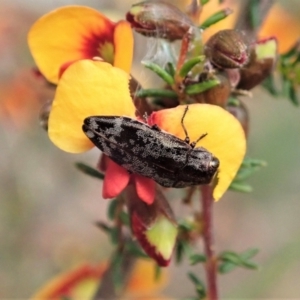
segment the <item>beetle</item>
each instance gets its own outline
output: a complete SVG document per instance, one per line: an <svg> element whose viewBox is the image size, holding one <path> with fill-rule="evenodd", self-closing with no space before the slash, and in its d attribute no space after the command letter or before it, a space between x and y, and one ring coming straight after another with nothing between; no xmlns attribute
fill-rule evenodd
<svg viewBox="0 0 300 300"><path fill-rule="evenodd" d="M188 105L183 115L181 122L183 128L186 135L185 141L179 138L162 130L156 125L151 126L138 120L127 117L119 116L92 116L85 119L82 127L83 131L92 142L98 148L115 162L130 172L139 174L152 179L164 187L168 187L181 188L196 185L210 183L219 166L219 160L211 153L202 147L195 147L196 143L201 139L207 135L205 134L201 135L197 141L190 143L187 131L184 125L184 118L188 110Z"/></svg>

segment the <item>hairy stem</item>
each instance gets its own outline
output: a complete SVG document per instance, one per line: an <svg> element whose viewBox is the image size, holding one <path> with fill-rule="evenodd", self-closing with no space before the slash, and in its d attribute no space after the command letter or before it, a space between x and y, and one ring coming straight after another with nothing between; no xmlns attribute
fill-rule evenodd
<svg viewBox="0 0 300 300"><path fill-rule="evenodd" d="M203 226L203 231L204 251L207 259L206 264L206 269L207 291L207 300L218 300L217 277L217 259L215 255L214 239L213 222L213 204L212 189L210 185L205 185L201 187L202 197L201 196L202 202Z"/></svg>

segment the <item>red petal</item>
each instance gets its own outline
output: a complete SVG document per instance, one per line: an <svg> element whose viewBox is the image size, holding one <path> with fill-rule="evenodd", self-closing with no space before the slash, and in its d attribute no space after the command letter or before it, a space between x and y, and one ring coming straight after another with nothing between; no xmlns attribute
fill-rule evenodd
<svg viewBox="0 0 300 300"><path fill-rule="evenodd" d="M132 175L135 182L136 190L139 197L142 200L146 203L150 205L151 204L154 202L155 194L155 183L153 180L137 174L133 174L135 175Z"/></svg>
<svg viewBox="0 0 300 300"><path fill-rule="evenodd" d="M127 170L117 164L111 160L107 158L107 168L103 184L103 188L102 195L104 199L110 198L114 198L115 197L122 192L124 188L128 185L130 177L130 175Z"/></svg>

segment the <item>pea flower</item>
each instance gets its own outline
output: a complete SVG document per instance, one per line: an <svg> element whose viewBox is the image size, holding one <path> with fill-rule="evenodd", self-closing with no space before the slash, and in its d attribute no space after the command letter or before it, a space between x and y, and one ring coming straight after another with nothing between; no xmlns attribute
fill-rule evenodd
<svg viewBox="0 0 300 300"><path fill-rule="evenodd" d="M110 115L117 116L126 116L135 119L135 107L130 96L129 85L130 76L126 72L107 63L88 60L82 60L72 64L63 74L58 85L49 120L49 136L53 143L64 151L75 153L79 153L89 150L94 146L81 130L83 121L86 117L98 115L106 116ZM244 132L239 122L229 113L217 106L206 104L192 104L184 121L191 141L196 141L204 132L209 134L197 143L197 146L202 146L219 158L220 164L217 181L213 194L215 200L219 200L231 183L244 157L246 146ZM185 107L179 105L178 107L155 112L150 116L151 124L156 124L162 129L184 140L185 135L181 122ZM112 190L111 194L120 193L128 183L130 179L130 174L115 163L112 170L107 170L103 186ZM148 203L152 203L154 198L155 190L150 191L146 183L141 190L145 193L141 195L137 189L139 197ZM151 179L144 179L143 182ZM143 199L146 195L147 200Z"/></svg>
<svg viewBox="0 0 300 300"><path fill-rule="evenodd" d="M102 60L110 63L117 67L129 72L131 65L133 50L133 37L129 22L123 21L113 22L96 10L83 6L66 6L55 10L41 17L32 27L29 32L28 37L29 48L38 67L47 80L53 83L57 83L60 75L69 65L75 61L82 59L91 59L99 56Z"/></svg>
<svg viewBox="0 0 300 300"><path fill-rule="evenodd" d="M96 291L99 284L99 278L103 278L104 273L107 268L107 264L103 262L97 265L87 264L81 265L72 270L67 271L53 278L37 291L36 294L31 297L32 300L61 299L66 298L75 300L88 299L92 299ZM158 279L155 279L155 264L148 260L137 260L134 266L127 285L121 296L138 299L144 299L153 296L167 284L168 278L166 270L163 271ZM139 275L143 273L143 277Z"/></svg>

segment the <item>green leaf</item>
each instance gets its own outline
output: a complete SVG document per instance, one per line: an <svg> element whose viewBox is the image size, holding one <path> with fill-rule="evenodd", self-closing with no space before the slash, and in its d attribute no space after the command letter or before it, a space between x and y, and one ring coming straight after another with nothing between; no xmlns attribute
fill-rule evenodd
<svg viewBox="0 0 300 300"><path fill-rule="evenodd" d="M202 254L194 254L189 257L190 263L192 265L197 265L195 264L206 262L206 256Z"/></svg>
<svg viewBox="0 0 300 300"><path fill-rule="evenodd" d="M241 253L240 256L243 260L248 260L254 257L255 256L259 253L259 249L257 248L251 248Z"/></svg>
<svg viewBox="0 0 300 300"><path fill-rule="evenodd" d="M242 266L247 269L256 270L259 268L258 265L250 261L247 261L243 262Z"/></svg>
<svg viewBox="0 0 300 300"><path fill-rule="evenodd" d="M168 72L158 65L154 63L147 61L145 61L141 63L147 68L151 70L156 73L156 74L168 84L171 86L174 84L174 79Z"/></svg>
<svg viewBox="0 0 300 300"><path fill-rule="evenodd" d="M269 76L263 81L262 85L270 94L274 96L278 96L279 94L279 93L276 88L274 81L274 77L275 76L271 75Z"/></svg>
<svg viewBox="0 0 300 300"><path fill-rule="evenodd" d="M285 53L280 56L280 58L284 60L288 60L292 57L298 54L299 50L299 42L297 42L292 48Z"/></svg>
<svg viewBox="0 0 300 300"><path fill-rule="evenodd" d="M185 255L186 256L190 256L191 254L191 247L189 243L185 240L180 240L180 238L177 242L175 249L176 262L179 263L181 262Z"/></svg>
<svg viewBox="0 0 300 300"><path fill-rule="evenodd" d="M188 74L192 69L195 66L199 63L204 61L205 57L206 56L201 55L201 56L194 57L185 62L180 71L179 70L179 75L183 78L187 76Z"/></svg>
<svg viewBox="0 0 300 300"><path fill-rule="evenodd" d="M295 89L292 82L287 78L285 77L283 77L283 95L287 97L287 98L291 100L291 101L295 106L299 106L299 102L297 97Z"/></svg>
<svg viewBox="0 0 300 300"><path fill-rule="evenodd" d="M118 206L118 200L116 199L112 199L114 200L110 200L110 202L109 206L107 210L107 215L110 220L114 220L116 215L116 210Z"/></svg>
<svg viewBox="0 0 300 300"><path fill-rule="evenodd" d="M165 89L141 89L136 92L136 96L140 98L153 97L171 98L178 98L177 94L174 91Z"/></svg>
<svg viewBox="0 0 300 300"><path fill-rule="evenodd" d="M252 29L257 29L260 23L260 0L251 0L250 13L250 18Z"/></svg>
<svg viewBox="0 0 300 300"><path fill-rule="evenodd" d="M220 258L221 260L230 262L234 264L239 265L241 262L241 260L238 254L232 251L225 251L221 253Z"/></svg>
<svg viewBox="0 0 300 300"><path fill-rule="evenodd" d="M124 225L129 226L130 224L130 219L128 214L123 211L122 213L121 211L120 218L121 220Z"/></svg>
<svg viewBox="0 0 300 300"><path fill-rule="evenodd" d="M238 192L249 193L253 191L253 187L248 184L241 182L233 181L229 187L230 190Z"/></svg>
<svg viewBox="0 0 300 300"><path fill-rule="evenodd" d="M194 229L194 224L185 220L182 220L178 221L179 232L181 230L186 231L190 231Z"/></svg>
<svg viewBox="0 0 300 300"><path fill-rule="evenodd" d="M220 264L218 268L218 272L222 274L225 274L230 272L237 268L237 265L230 262L227 262Z"/></svg>
<svg viewBox="0 0 300 300"><path fill-rule="evenodd" d="M135 241L131 240L129 241L127 241L125 246L128 253L135 257L146 258L144 259L149 259L148 255L147 255L142 251L140 247Z"/></svg>
<svg viewBox="0 0 300 300"><path fill-rule="evenodd" d="M76 168L85 174L89 175L89 176L103 180L104 178L104 174L101 173L97 170L83 163L79 162L78 162L76 163L75 164Z"/></svg>
<svg viewBox="0 0 300 300"><path fill-rule="evenodd" d="M267 164L264 160L248 158L245 158L235 178L228 189L240 192L244 192L247 193L252 192L252 187L248 184L243 181L248 178L254 173L263 167L265 167Z"/></svg>
<svg viewBox="0 0 300 300"><path fill-rule="evenodd" d="M213 80L209 80L199 83L190 85L185 88L185 92L189 95L193 95L198 94L207 90L211 89L211 88L220 84L220 81L216 79L211 79Z"/></svg>
<svg viewBox="0 0 300 300"><path fill-rule="evenodd" d="M248 269L258 269L258 265L253 262L249 260L253 257L258 253L258 249L252 248L251 248L239 254L232 251L225 251L220 254L219 259L219 260L223 262L220 264L218 268L219 272L223 274L231 271L237 267L242 267Z"/></svg>
<svg viewBox="0 0 300 300"><path fill-rule="evenodd" d="M121 271L122 266L123 258L121 253L117 252L111 260L112 272L113 283L116 290L119 291L123 286L123 282L122 269Z"/></svg>
<svg viewBox="0 0 300 300"><path fill-rule="evenodd" d="M197 293L200 299L202 299L206 296L206 292L205 287L203 283L194 273L190 272L188 272L188 276L193 283L194 283L196 290Z"/></svg>
<svg viewBox="0 0 300 300"><path fill-rule="evenodd" d="M207 4L210 0L201 0L200 3L201 1L201 5L203 5Z"/></svg>
<svg viewBox="0 0 300 300"><path fill-rule="evenodd" d="M156 265L155 268L155 279L154 277L155 281L158 281L162 274L162 268L160 266Z"/></svg>
<svg viewBox="0 0 300 300"><path fill-rule="evenodd" d="M175 69L174 65L170 62L168 62L165 68L165 69L170 75L170 76L174 77L176 72Z"/></svg>
<svg viewBox="0 0 300 300"><path fill-rule="evenodd" d="M181 263L183 259L184 255L184 248L183 241L181 241L179 240L176 245L175 250L175 259L177 263Z"/></svg>
<svg viewBox="0 0 300 300"><path fill-rule="evenodd" d="M96 222L96 226L106 233L110 233L109 234L111 233L111 229L113 229L105 223L101 221L97 221L99 222Z"/></svg>
<svg viewBox="0 0 300 300"><path fill-rule="evenodd" d="M204 30L214 24L219 22L220 21L224 19L233 12L231 9L227 8L219 11L212 15L201 24L200 27L203 31Z"/></svg>
<svg viewBox="0 0 300 300"><path fill-rule="evenodd" d="M119 228L115 227L112 227L110 231L110 236L112 244L116 245L117 243L118 245L119 239L119 235L120 231Z"/></svg>

